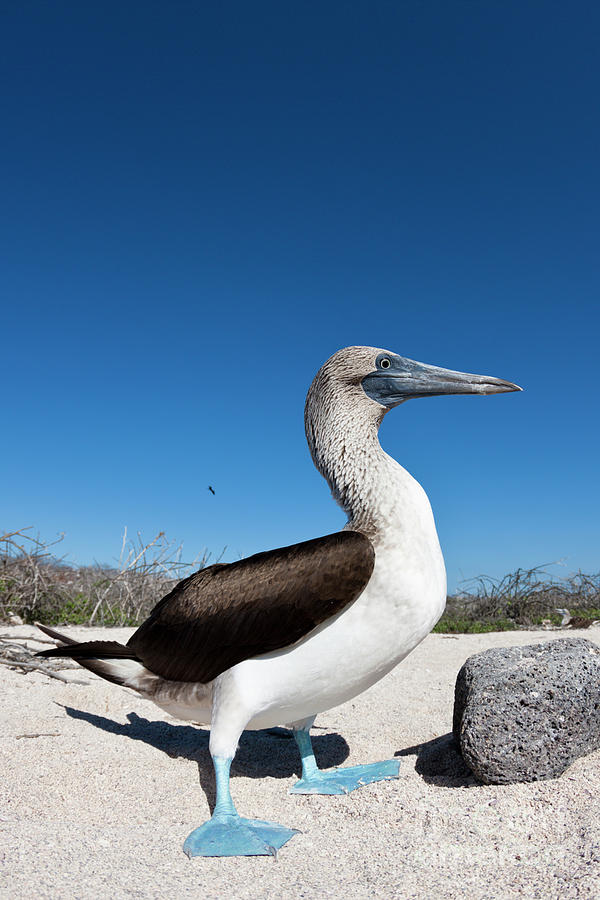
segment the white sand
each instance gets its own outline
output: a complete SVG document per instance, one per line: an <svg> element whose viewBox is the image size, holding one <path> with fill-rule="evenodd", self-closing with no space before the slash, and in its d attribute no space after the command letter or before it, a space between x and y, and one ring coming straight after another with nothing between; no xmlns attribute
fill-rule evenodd
<svg viewBox="0 0 600 900"><path fill-rule="evenodd" d="M466 657L483 649L557 638L556 631L446 637L433 634L390 675L364 695L317 718L316 757L322 766L374 761L401 754L400 780L366 787L344 797L290 796L287 792L299 772L299 758L292 739L261 732L244 734L232 771L232 794L242 815L273 820L302 830L273 858L186 859L181 848L186 835L208 817L214 794L207 731L169 718L149 702L86 673L90 686L66 685L38 673L26 674L0 667L3 690L1 717L2 776L0 786L0 895L4 898L260 898L532 898L600 897L600 751L578 761L558 780L500 787L479 785L470 777L449 741L455 677ZM571 633L600 642L600 627ZM102 630L64 629L75 636L106 635ZM34 634L34 628L13 627L13 635ZM123 641L131 630L109 631Z"/></svg>

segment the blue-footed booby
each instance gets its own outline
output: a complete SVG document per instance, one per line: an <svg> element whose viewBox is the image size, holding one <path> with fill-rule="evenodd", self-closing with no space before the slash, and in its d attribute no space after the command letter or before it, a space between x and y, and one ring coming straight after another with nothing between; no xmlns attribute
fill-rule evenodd
<svg viewBox="0 0 600 900"><path fill-rule="evenodd" d="M364 784L398 777L399 759L346 768L320 770L315 763L309 732L316 715L363 692L396 666L430 631L442 613L446 599L445 567L427 494L414 478L381 448L377 432L386 413L408 399L445 394L490 394L521 390L518 386L500 379L457 372L416 362L386 350L358 346L339 350L319 370L308 392L305 410L306 434L313 460L349 519L341 532L200 570L175 586L124 646L116 641L76 642L42 625L43 631L63 644L40 656L69 656L105 679L133 689L179 719L211 724L210 749L216 776L217 796L212 817L188 836L183 847L188 856L274 855L297 831L268 821L244 819L237 813L230 793L229 771L242 730L287 725L293 730L302 758L302 774L292 793L344 794Z"/></svg>

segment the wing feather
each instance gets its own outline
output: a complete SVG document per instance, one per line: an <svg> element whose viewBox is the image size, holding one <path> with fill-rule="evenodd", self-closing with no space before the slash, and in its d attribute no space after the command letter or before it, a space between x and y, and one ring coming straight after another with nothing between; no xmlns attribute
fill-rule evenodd
<svg viewBox="0 0 600 900"><path fill-rule="evenodd" d="M374 550L368 538L359 532L345 531L253 556L227 565L215 565L199 571L181 582L155 607L150 616L128 641L128 646L148 669L167 679L205 683L243 660L292 645L317 626L343 609L361 594L371 575L374 564Z"/></svg>

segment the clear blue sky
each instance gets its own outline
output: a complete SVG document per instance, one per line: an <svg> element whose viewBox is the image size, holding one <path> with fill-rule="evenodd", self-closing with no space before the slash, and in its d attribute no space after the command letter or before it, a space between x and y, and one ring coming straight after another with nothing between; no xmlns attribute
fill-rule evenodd
<svg viewBox="0 0 600 900"><path fill-rule="evenodd" d="M381 346L423 362L510 379L524 386L523 394L414 400L389 413L381 431L382 445L420 480L431 498L453 589L461 578L564 559L565 570L599 571L599 325L600 8L597 3L517 0L299 3L274 2L27 2L3 4L0 19L2 98L2 414L0 528L32 526L48 539L65 530L63 549L76 562L116 558L124 525L150 539L159 529L183 543L187 558L206 548L229 559L336 530L345 521L311 462L303 435L303 397L316 370L331 353L348 343Z"/></svg>

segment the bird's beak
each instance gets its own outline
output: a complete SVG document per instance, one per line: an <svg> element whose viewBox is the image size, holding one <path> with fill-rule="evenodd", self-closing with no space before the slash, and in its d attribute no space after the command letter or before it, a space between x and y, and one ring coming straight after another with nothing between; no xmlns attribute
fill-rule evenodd
<svg viewBox="0 0 600 900"><path fill-rule="evenodd" d="M423 396L449 394L493 394L523 390L514 383L491 376L465 373L427 365L416 363L412 379L411 392L413 396Z"/></svg>
<svg viewBox="0 0 600 900"><path fill-rule="evenodd" d="M384 363L389 362L387 368L381 368L381 361L378 361L378 368L363 379L362 385L367 395L388 408L398 405L407 399L450 394L493 394L523 390L517 384L491 376L465 373L428 365L391 354L384 358Z"/></svg>

